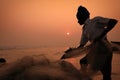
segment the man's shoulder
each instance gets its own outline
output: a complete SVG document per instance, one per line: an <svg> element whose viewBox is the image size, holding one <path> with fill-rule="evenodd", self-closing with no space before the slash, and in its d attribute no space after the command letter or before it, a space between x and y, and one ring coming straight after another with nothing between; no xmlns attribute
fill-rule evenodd
<svg viewBox="0 0 120 80"><path fill-rule="evenodd" d="M95 17L90 20L93 22L108 22L109 20L109 18L98 16Z"/></svg>
<svg viewBox="0 0 120 80"><path fill-rule="evenodd" d="M103 19L104 19L104 17L98 16L95 17L90 20L97 21Z"/></svg>

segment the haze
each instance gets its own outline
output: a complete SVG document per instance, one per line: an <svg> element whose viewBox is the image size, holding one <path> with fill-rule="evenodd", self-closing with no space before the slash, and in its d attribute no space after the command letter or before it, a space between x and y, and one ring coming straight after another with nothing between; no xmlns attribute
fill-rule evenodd
<svg viewBox="0 0 120 80"><path fill-rule="evenodd" d="M83 5L86 6L91 13L91 18L93 18L95 16L102 16L106 17L113 18L117 19L119 21L120 19L120 7L119 5L120 1L118 0L93 0L0 0L0 47L7 46L75 46L79 45L79 43L81 35L81 28L82 28L77 22L76 15L77 9L79 5ZM109 40L116 41L120 41L120 35L119 37L120 32L120 28L119 26L120 24L118 23L114 29L110 32L108 36ZM69 35L66 34L69 33Z"/></svg>

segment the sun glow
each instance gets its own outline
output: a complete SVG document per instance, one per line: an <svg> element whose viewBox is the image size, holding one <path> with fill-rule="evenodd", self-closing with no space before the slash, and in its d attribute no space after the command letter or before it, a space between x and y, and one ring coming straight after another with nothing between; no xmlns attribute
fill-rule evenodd
<svg viewBox="0 0 120 80"><path fill-rule="evenodd" d="M70 35L70 33L68 32L65 34Z"/></svg>

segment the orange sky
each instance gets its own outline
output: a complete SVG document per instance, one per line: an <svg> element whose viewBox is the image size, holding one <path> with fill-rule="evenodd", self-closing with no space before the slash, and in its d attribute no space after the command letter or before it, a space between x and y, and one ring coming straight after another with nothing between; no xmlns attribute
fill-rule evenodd
<svg viewBox="0 0 120 80"><path fill-rule="evenodd" d="M81 33L81 27L77 22L76 16L77 9L79 5L83 5L87 7L91 13L91 18L93 18L95 16L102 16L106 17L115 18L118 20L120 20L120 14L119 16L120 11L120 7L119 5L120 1L118 0L93 0L0 0L0 12L1 10L0 17L0 46L27 46L54 45L58 45L67 46L65 45L75 46L79 44ZM120 41L120 35L119 37L120 32L119 29L120 31L119 22L114 29L110 32L108 36L109 40L113 40ZM70 35L65 34L69 31Z"/></svg>

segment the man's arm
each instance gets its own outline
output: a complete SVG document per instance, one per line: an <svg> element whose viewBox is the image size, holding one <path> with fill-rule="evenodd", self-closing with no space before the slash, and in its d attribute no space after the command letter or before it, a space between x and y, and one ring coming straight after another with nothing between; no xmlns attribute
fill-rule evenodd
<svg viewBox="0 0 120 80"><path fill-rule="evenodd" d="M84 47L85 44L80 44L78 47L78 48L83 47Z"/></svg>
<svg viewBox="0 0 120 80"><path fill-rule="evenodd" d="M106 27L105 31L108 32L116 25L118 21L115 19L110 19L107 25L107 29Z"/></svg>
<svg viewBox="0 0 120 80"><path fill-rule="evenodd" d="M102 39L102 37L104 37L112 28L113 30L113 28L117 23L118 21L115 19L110 19L107 25L105 26L107 26L104 31L101 35L101 36L98 37L95 41Z"/></svg>
<svg viewBox="0 0 120 80"><path fill-rule="evenodd" d="M87 37L82 33L81 41L80 42L80 46L79 44L78 48L83 47L84 47L84 46L88 41Z"/></svg>

